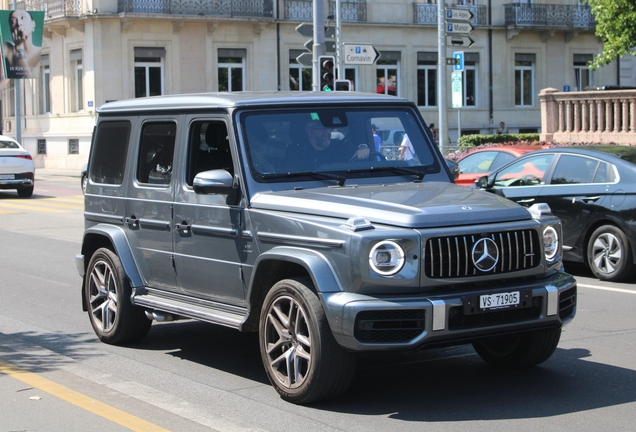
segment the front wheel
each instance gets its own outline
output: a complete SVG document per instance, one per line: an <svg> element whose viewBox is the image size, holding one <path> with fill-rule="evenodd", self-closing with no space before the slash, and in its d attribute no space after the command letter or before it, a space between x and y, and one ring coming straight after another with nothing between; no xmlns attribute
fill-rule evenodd
<svg viewBox="0 0 636 432"><path fill-rule="evenodd" d="M631 250L626 235L618 228L611 225L606 225L600 227L593 232L588 243L587 252L588 265L596 277L601 280L610 281L621 281L627 279L633 275L634 269Z"/></svg>
<svg viewBox="0 0 636 432"><path fill-rule="evenodd" d="M130 299L132 289L117 255L107 248L100 248L92 256L87 269L84 285L86 304L92 327L101 341L110 344L121 344L139 341L145 337L149 330L152 323L146 316L143 309L133 305Z"/></svg>
<svg viewBox="0 0 636 432"><path fill-rule="evenodd" d="M294 403L303 404L333 398L341 394L348 388L355 370L355 356L341 348L333 337L321 304L309 279L284 279L273 286L265 299L260 317L259 334L261 355L269 380L284 400Z"/></svg>
<svg viewBox="0 0 636 432"><path fill-rule="evenodd" d="M473 343L473 347L478 354L484 361L492 366L509 369L518 369L532 367L544 362L554 353L560 339L561 329L541 331L525 335L491 339L481 341Z"/></svg>

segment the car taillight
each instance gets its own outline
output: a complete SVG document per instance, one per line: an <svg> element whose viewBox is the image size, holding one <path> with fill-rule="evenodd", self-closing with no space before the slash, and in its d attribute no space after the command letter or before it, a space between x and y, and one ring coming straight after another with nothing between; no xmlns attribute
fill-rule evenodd
<svg viewBox="0 0 636 432"><path fill-rule="evenodd" d="M32 160L32 156L30 155L18 155L17 158L27 159L28 160Z"/></svg>

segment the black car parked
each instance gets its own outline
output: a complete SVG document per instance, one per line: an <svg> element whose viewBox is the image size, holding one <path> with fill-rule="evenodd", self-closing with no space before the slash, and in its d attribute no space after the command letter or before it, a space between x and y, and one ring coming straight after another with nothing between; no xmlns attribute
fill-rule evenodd
<svg viewBox="0 0 636 432"><path fill-rule="evenodd" d="M605 145L555 148L533 152L517 159L489 175L476 180L477 187L491 191L525 206L546 202L554 214L563 221L564 261L585 262L600 280L615 281L628 279L634 272L636 241L636 147Z"/></svg>

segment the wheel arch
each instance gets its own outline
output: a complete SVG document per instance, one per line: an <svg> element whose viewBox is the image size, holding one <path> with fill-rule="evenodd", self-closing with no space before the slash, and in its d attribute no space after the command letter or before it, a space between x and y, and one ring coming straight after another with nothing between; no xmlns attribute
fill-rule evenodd
<svg viewBox="0 0 636 432"><path fill-rule="evenodd" d="M592 235L596 229L602 226L609 225L613 226L621 230L627 239L632 255L632 263L636 264L636 241L628 233L629 231L620 220L607 216L604 218L595 220L587 229L581 246L581 250L583 255L583 261L587 266L588 258L588 244Z"/></svg>
<svg viewBox="0 0 636 432"><path fill-rule="evenodd" d="M85 231L81 251L84 276L91 257L99 248L106 248L110 250L118 256L133 289L137 287L143 287L144 283L133 256L132 251L124 232L122 228L110 225L103 224L99 224L89 228ZM82 305L84 312L86 309L84 282L85 278L82 277Z"/></svg>
<svg viewBox="0 0 636 432"><path fill-rule="evenodd" d="M250 305L248 315L241 327L241 331L254 331L258 330L260 312L264 300L270 288L277 282L283 279L298 277L306 277L310 278L317 293L322 292L340 292L342 288L331 265L323 254L313 250L290 247L278 247L264 253L257 258L248 287L247 297Z"/></svg>

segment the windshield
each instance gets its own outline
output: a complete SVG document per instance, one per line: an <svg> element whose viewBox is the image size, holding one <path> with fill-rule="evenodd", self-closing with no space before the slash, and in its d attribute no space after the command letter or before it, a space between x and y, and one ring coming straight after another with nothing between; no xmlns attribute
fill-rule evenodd
<svg viewBox="0 0 636 432"><path fill-rule="evenodd" d="M438 172L440 169L433 154L432 146L412 111L408 107L375 109L337 106L317 109L272 110L242 113L241 119L243 138L252 174L257 181L289 181L324 179L333 179L341 181L340 177L309 175L313 173L333 173L346 178L386 175L413 175L421 179L426 172Z"/></svg>

